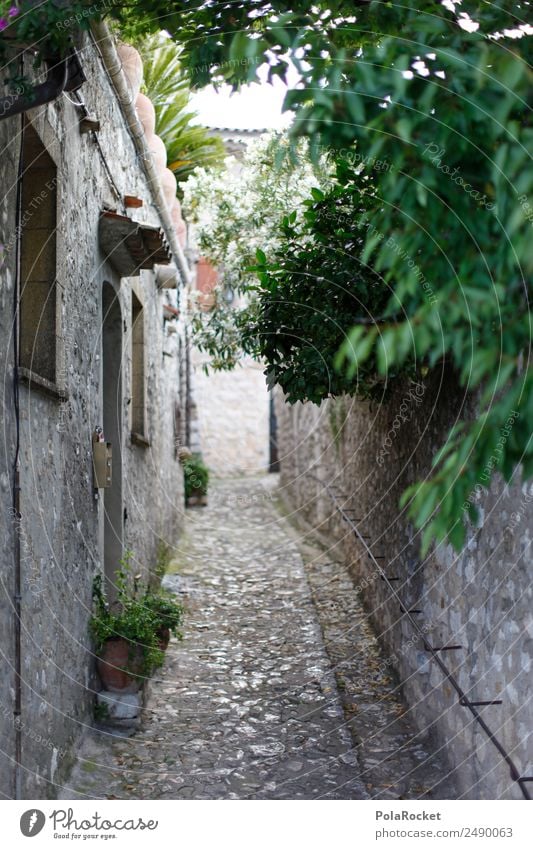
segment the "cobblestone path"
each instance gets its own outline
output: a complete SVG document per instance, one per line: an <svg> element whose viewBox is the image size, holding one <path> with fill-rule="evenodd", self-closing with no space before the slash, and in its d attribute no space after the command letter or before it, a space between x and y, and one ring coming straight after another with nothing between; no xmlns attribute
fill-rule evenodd
<svg viewBox="0 0 533 849"><path fill-rule="evenodd" d="M188 511L187 527L176 562L164 583L182 596L187 609L183 642L171 641L164 668L153 678L142 730L127 739L96 730L84 739L79 759L59 798L180 799L338 799L447 797L444 766L424 746L402 715L403 709L386 674L379 672L380 656L346 572L319 552L299 547L295 535L272 502L272 478L215 482L208 507Z"/></svg>

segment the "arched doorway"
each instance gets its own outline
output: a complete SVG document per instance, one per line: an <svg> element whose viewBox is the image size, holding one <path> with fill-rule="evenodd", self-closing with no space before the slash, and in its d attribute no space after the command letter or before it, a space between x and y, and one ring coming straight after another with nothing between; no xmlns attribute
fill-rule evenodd
<svg viewBox="0 0 533 849"><path fill-rule="evenodd" d="M116 596L115 579L123 553L123 509L122 486L122 353L122 316L118 295L112 285L106 282L103 286L102 297L102 390L103 426L105 439L112 444L112 485L104 490L104 499L103 560L107 595L112 600Z"/></svg>

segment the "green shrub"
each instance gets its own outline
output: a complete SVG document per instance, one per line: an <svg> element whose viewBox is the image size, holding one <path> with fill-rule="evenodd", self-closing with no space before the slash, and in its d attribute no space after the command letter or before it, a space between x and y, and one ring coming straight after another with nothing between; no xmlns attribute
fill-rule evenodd
<svg viewBox="0 0 533 849"><path fill-rule="evenodd" d="M131 661L138 646L142 651L142 667L140 674L144 676L150 675L154 669L162 664L164 655L159 646L161 628L168 628L180 637L177 627L182 619L183 607L166 592L149 590L134 577L132 588L130 579L131 565L131 552L127 552L121 563L121 568L117 574L117 601L110 606L102 584L102 575L95 576L93 584L93 598L95 610L90 620L90 630L95 642L96 653L98 654L107 640L114 638L122 638L131 644Z"/></svg>
<svg viewBox="0 0 533 849"><path fill-rule="evenodd" d="M207 493L209 478L209 470L201 458L197 453L183 464L184 471L185 493L186 498L197 494L206 495Z"/></svg>
<svg viewBox="0 0 533 849"><path fill-rule="evenodd" d="M183 607L173 597L171 593L161 590L158 592L147 592L143 599L144 604L152 613L158 624L158 629L168 629L172 632L179 638L181 638L181 633L178 629L183 617Z"/></svg>

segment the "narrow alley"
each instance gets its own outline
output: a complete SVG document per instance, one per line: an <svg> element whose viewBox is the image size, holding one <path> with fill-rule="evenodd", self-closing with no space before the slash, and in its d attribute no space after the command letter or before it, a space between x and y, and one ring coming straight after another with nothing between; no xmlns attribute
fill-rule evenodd
<svg viewBox="0 0 533 849"><path fill-rule="evenodd" d="M90 729L80 750L79 759L58 798L137 799L387 799L453 798L455 789L443 761L415 731L389 675L390 665L382 658L346 569L299 536L279 507L275 476L212 482L209 507L188 510L186 530L164 584L178 594L186 606L183 642L172 639L163 669L152 678L142 728L130 737L112 735L108 729Z"/></svg>
<svg viewBox="0 0 533 849"><path fill-rule="evenodd" d="M527 169L533 136L530 2L469 2L465 0L299 3L283 0L173 3L157 0L0 0L0 386L2 441L0 463L0 797L7 809L5 842L118 839L140 849L178 841L209 849L322 849L325 844L434 847L435 841L475 839L519 849L532 843L526 809L508 803L533 800L533 436L532 279L533 169ZM306 802L305 806L225 805L213 801Z"/></svg>

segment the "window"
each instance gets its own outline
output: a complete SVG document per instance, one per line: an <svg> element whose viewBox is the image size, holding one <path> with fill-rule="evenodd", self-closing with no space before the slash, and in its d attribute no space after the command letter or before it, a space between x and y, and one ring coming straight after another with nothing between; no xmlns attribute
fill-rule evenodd
<svg viewBox="0 0 533 849"><path fill-rule="evenodd" d="M57 168L32 125L27 121L24 130L21 205L19 224L21 256L20 303L20 325L19 360L22 368L53 385L57 383L57 326L56 277L57 178Z"/></svg>
<svg viewBox="0 0 533 849"><path fill-rule="evenodd" d="M145 368L144 323L143 306L133 291L132 293L132 393L131 407L132 431L132 440L139 444L147 445L145 421Z"/></svg>

